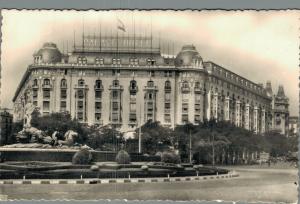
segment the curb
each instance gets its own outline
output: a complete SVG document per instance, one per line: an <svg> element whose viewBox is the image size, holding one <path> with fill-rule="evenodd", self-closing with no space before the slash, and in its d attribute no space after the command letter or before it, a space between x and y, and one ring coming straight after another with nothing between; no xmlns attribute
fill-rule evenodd
<svg viewBox="0 0 300 204"><path fill-rule="evenodd" d="M239 175L237 174L227 174L225 175L203 176L181 177L174 177L164 178L166 177L158 178L136 178L128 179L130 178L120 179L76 179L78 180L72 179L68 179L58 180L54 179L46 180L39 180L35 179L29 180L0 180L0 185L4 184L5 185L11 185L20 184L24 185L33 184L40 184L44 185L55 184L96 184L129 183L157 183L178 182L186 182L195 181L208 180L225 179L239 177Z"/></svg>

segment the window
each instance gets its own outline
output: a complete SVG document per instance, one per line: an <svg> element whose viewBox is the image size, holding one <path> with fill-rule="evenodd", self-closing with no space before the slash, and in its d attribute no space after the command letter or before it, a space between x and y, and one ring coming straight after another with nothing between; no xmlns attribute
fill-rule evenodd
<svg viewBox="0 0 300 204"><path fill-rule="evenodd" d="M153 93L148 93L148 99L151 100L153 99Z"/></svg>
<svg viewBox="0 0 300 204"><path fill-rule="evenodd" d="M171 107L170 103L165 103L165 109L170 109Z"/></svg>
<svg viewBox="0 0 300 204"><path fill-rule="evenodd" d="M184 113L188 113L188 103L183 103L182 106L182 112Z"/></svg>
<svg viewBox="0 0 300 204"><path fill-rule="evenodd" d="M62 112L66 111L66 101L61 101L60 104L60 111Z"/></svg>
<svg viewBox="0 0 300 204"><path fill-rule="evenodd" d="M43 98L48 99L50 98L50 90L48 89L44 89L43 92Z"/></svg>
<svg viewBox="0 0 300 204"><path fill-rule="evenodd" d="M78 93L78 97L79 99L83 99L84 97L84 91L82 90L78 90L77 93Z"/></svg>
<svg viewBox="0 0 300 204"><path fill-rule="evenodd" d="M60 93L61 95L60 94L61 98L62 99L66 99L67 97L67 90L65 89L61 89Z"/></svg>
<svg viewBox="0 0 300 204"><path fill-rule="evenodd" d="M164 117L166 123L171 123L171 118L170 114L165 114Z"/></svg>
<svg viewBox="0 0 300 204"><path fill-rule="evenodd" d="M136 58L130 58L130 60L129 60L131 65L138 65L138 59Z"/></svg>
<svg viewBox="0 0 300 204"><path fill-rule="evenodd" d="M61 88L66 88L67 87L67 83L66 79L62 79L61 82Z"/></svg>
<svg viewBox="0 0 300 204"><path fill-rule="evenodd" d="M98 122L101 120L101 113L95 113L95 121Z"/></svg>
<svg viewBox="0 0 300 204"><path fill-rule="evenodd" d="M96 90L95 93L95 98L97 99L101 99L102 97L102 91Z"/></svg>
<svg viewBox="0 0 300 204"><path fill-rule="evenodd" d="M130 83L130 90L136 90L137 87L136 82L135 80L131 80Z"/></svg>
<svg viewBox="0 0 300 204"><path fill-rule="evenodd" d="M195 82L195 88L200 88L200 82Z"/></svg>
<svg viewBox="0 0 300 204"><path fill-rule="evenodd" d="M33 105L36 106L38 105L37 101L33 101Z"/></svg>
<svg viewBox="0 0 300 204"><path fill-rule="evenodd" d="M102 103L100 102L95 102L95 107L96 111L100 111L102 108Z"/></svg>
<svg viewBox="0 0 300 204"><path fill-rule="evenodd" d="M50 102L48 101L43 101L43 111L49 111L50 109Z"/></svg>
<svg viewBox="0 0 300 204"><path fill-rule="evenodd" d="M148 111L152 112L150 111L153 111L153 103L152 102L149 102L147 103Z"/></svg>
<svg viewBox="0 0 300 204"><path fill-rule="evenodd" d="M171 89L171 82L169 80L165 82L165 89Z"/></svg>
<svg viewBox="0 0 300 204"><path fill-rule="evenodd" d="M113 122L117 122L118 120L118 113L112 113L112 120Z"/></svg>
<svg viewBox="0 0 300 204"><path fill-rule="evenodd" d="M114 102L112 103L113 111L118 111L119 107L118 102Z"/></svg>
<svg viewBox="0 0 300 204"><path fill-rule="evenodd" d="M185 80L182 84L182 87L185 88L189 88L189 83L186 81Z"/></svg>
<svg viewBox="0 0 300 204"><path fill-rule="evenodd" d="M85 83L86 82L82 79L80 79L79 78L78 83L79 86L83 86Z"/></svg>
<svg viewBox="0 0 300 204"><path fill-rule="evenodd" d="M46 85L50 85L50 79L44 79L44 80L43 84Z"/></svg>
<svg viewBox="0 0 300 204"><path fill-rule="evenodd" d="M184 123L188 122L188 115L182 115L182 122Z"/></svg>
<svg viewBox="0 0 300 204"><path fill-rule="evenodd" d="M83 110L83 101L78 101L77 105L78 109L79 110Z"/></svg>
<svg viewBox="0 0 300 204"><path fill-rule="evenodd" d="M154 64L155 66L155 60L150 58L148 58L147 61L147 65L153 66Z"/></svg>
<svg viewBox="0 0 300 204"><path fill-rule="evenodd" d="M116 87L120 86L119 85L119 81L118 80L114 80L113 82L113 86Z"/></svg>
<svg viewBox="0 0 300 204"><path fill-rule="evenodd" d="M149 87L153 87L154 86L154 82L151 80L147 82L147 86Z"/></svg>
<svg viewBox="0 0 300 204"><path fill-rule="evenodd" d="M200 111L200 104L195 104L195 112L199 113Z"/></svg>
<svg viewBox="0 0 300 204"><path fill-rule="evenodd" d="M102 81L100 80L96 80L95 85L96 90L97 89L101 89L102 85Z"/></svg>
<svg viewBox="0 0 300 204"><path fill-rule="evenodd" d="M77 115L77 119L80 121L84 120L83 119L83 113L82 112L78 112Z"/></svg>
<svg viewBox="0 0 300 204"><path fill-rule="evenodd" d="M136 114L135 113L131 113L129 116L129 121L132 122L136 122Z"/></svg>
<svg viewBox="0 0 300 204"><path fill-rule="evenodd" d="M85 57L78 57L77 60L78 64L87 64L87 58Z"/></svg>
<svg viewBox="0 0 300 204"><path fill-rule="evenodd" d="M39 80L35 79L33 81L33 86L38 86L38 81Z"/></svg>
<svg viewBox="0 0 300 204"><path fill-rule="evenodd" d="M96 59L95 57L95 64L98 65L100 64L101 65L105 64L104 63L104 61L101 57L101 59L97 57Z"/></svg>
<svg viewBox="0 0 300 204"><path fill-rule="evenodd" d="M195 115L195 122L200 122L200 115Z"/></svg>
<svg viewBox="0 0 300 204"><path fill-rule="evenodd" d="M37 99L38 95L38 90L33 90L33 99Z"/></svg>
<svg viewBox="0 0 300 204"><path fill-rule="evenodd" d="M113 91L112 93L112 97L115 99L117 99L119 94L118 95L118 91Z"/></svg>

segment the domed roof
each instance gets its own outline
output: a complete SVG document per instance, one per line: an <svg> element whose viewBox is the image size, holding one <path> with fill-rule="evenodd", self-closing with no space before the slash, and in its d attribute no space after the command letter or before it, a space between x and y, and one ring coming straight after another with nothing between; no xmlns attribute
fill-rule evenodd
<svg viewBox="0 0 300 204"><path fill-rule="evenodd" d="M37 52L33 55L36 56L41 56L41 59L43 63L54 63L61 62L62 55L60 51L58 49L56 45L56 44L49 42L45 43L44 43L42 48Z"/></svg>
<svg viewBox="0 0 300 204"><path fill-rule="evenodd" d="M190 66L197 61L202 64L202 59L200 55L196 49L194 45L184 45L178 55L176 56L175 61L175 66Z"/></svg>

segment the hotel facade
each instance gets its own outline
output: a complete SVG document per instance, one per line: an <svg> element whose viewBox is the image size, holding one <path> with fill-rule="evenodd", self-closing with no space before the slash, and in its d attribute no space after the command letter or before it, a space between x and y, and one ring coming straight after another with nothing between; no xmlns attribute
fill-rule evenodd
<svg viewBox="0 0 300 204"><path fill-rule="evenodd" d="M164 55L161 50L160 43L154 43L152 37L140 37L84 36L81 45L74 45L72 51L65 54L61 52L54 43L45 43L42 48L33 55L34 60L33 64L29 65L17 89L13 99L14 105L14 121L24 120L25 109L28 104L39 108L41 114L45 115L55 112L69 112L72 117L84 123L104 125L111 124L124 132L133 130L148 121L160 121L162 125L168 126L173 128L177 125L189 122L196 124L200 122L214 118L220 121L229 121L237 126L259 133L263 133L272 129L279 129L284 135L288 127L288 99L284 94L283 87L280 86L277 94L273 94L270 81L265 88L262 84L257 84L222 67L210 61L204 61L193 45L184 45L181 50L176 56Z"/></svg>

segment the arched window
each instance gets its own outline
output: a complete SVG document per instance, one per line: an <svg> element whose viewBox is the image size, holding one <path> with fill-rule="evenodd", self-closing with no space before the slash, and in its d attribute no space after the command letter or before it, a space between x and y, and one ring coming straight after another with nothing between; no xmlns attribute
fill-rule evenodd
<svg viewBox="0 0 300 204"><path fill-rule="evenodd" d="M67 83L66 79L62 79L61 82L61 88L66 88L67 87Z"/></svg>
<svg viewBox="0 0 300 204"><path fill-rule="evenodd" d="M83 86L85 83L86 82L82 79L80 79L79 78L78 83L79 86Z"/></svg>
<svg viewBox="0 0 300 204"><path fill-rule="evenodd" d="M87 58L83 56L82 57L78 57L77 60L78 63L81 64L87 64Z"/></svg>
<svg viewBox="0 0 300 204"><path fill-rule="evenodd" d="M195 88L200 88L200 82L195 82Z"/></svg>
<svg viewBox="0 0 300 204"><path fill-rule="evenodd" d="M33 86L38 86L38 81L39 80L35 79L33 81Z"/></svg>
<svg viewBox="0 0 300 204"><path fill-rule="evenodd" d="M189 88L189 83L186 81L185 80L182 84L182 87L185 88Z"/></svg>
<svg viewBox="0 0 300 204"><path fill-rule="evenodd" d="M95 88L98 89L100 89L102 85L102 81L100 80L96 80L95 84Z"/></svg>
<svg viewBox="0 0 300 204"><path fill-rule="evenodd" d="M46 85L50 85L50 79L46 78L45 80L44 78L43 84Z"/></svg>
<svg viewBox="0 0 300 204"><path fill-rule="evenodd" d="M165 83L165 89L171 89L171 83L168 79Z"/></svg>
<svg viewBox="0 0 300 204"><path fill-rule="evenodd" d="M120 86L119 85L119 81L118 80L114 80L113 82L113 86L116 87Z"/></svg>
<svg viewBox="0 0 300 204"><path fill-rule="evenodd" d="M137 84L135 80L131 80L130 83L130 88L131 90L135 90L137 88Z"/></svg>
<svg viewBox="0 0 300 204"><path fill-rule="evenodd" d="M154 86L154 82L151 80L147 82L147 86L149 87L153 87Z"/></svg>

